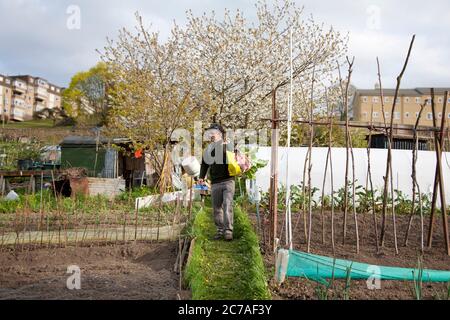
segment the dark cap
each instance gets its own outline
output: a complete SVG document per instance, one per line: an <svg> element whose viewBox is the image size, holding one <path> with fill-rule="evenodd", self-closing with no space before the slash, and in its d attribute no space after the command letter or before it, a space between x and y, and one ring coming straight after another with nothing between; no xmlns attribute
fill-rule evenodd
<svg viewBox="0 0 450 320"><path fill-rule="evenodd" d="M214 123L211 126L205 130L214 130L212 129L218 130L223 134L225 134L225 130L224 129L220 124Z"/></svg>

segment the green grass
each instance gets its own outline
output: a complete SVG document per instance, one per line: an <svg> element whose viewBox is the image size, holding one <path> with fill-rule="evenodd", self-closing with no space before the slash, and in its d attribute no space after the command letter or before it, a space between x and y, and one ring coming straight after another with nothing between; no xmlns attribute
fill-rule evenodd
<svg viewBox="0 0 450 320"><path fill-rule="evenodd" d="M53 120L49 119L44 119L40 120L33 120L22 122L10 122L5 124L4 128L20 129L31 128L53 128L54 126ZM0 122L0 127L4 127L3 126Z"/></svg>
<svg viewBox="0 0 450 320"><path fill-rule="evenodd" d="M129 192L124 200L123 194L116 197L113 203L109 198L100 195L94 196L85 196L79 195L75 198L55 198L53 191L48 189L42 191L42 196L43 202L41 208L41 195L39 191L34 194L25 194L25 189L15 190L19 195L19 199L15 201L9 201L4 199L0 199L0 227L4 231L13 227L15 223L26 216L29 218L39 218L41 210L46 217L58 219L73 219L78 218L78 223L91 223L99 217L112 223L116 223L115 218L121 224L125 216L128 221L133 221L136 213L135 208L135 199L133 195L137 196L148 191L147 189L140 188L133 191L132 198L129 198ZM165 203L160 206L153 206L140 209L138 213L139 223L152 224L154 227L159 226L171 225L176 215L176 203ZM188 208L180 207L180 212L182 220L188 213ZM32 228L37 226L29 226Z"/></svg>
<svg viewBox="0 0 450 320"><path fill-rule="evenodd" d="M207 207L197 213L191 231L196 240L190 262L186 269L186 279L192 290L192 296L194 300L255 300L270 299L265 271L257 237L246 214L237 206L234 212L234 238L232 242L210 240L216 232L212 217L211 208Z"/></svg>

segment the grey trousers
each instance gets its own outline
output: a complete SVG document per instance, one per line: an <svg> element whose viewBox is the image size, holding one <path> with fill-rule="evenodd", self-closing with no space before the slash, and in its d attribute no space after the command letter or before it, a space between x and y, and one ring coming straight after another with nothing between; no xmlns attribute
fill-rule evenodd
<svg viewBox="0 0 450 320"><path fill-rule="evenodd" d="M233 231L233 222L234 218L233 207L233 199L235 192L235 183L234 179L232 180L226 181L218 183L212 185L211 189L211 193L213 208L214 218L215 224L217 228L217 232L221 234L228 231L231 232Z"/></svg>

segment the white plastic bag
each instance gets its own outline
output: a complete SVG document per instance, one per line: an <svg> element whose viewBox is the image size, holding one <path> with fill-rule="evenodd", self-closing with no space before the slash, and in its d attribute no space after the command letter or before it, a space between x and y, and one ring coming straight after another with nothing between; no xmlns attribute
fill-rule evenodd
<svg viewBox="0 0 450 320"><path fill-rule="evenodd" d="M19 200L20 197L19 196L15 191L11 190L5 198L6 200L10 201L14 201Z"/></svg>

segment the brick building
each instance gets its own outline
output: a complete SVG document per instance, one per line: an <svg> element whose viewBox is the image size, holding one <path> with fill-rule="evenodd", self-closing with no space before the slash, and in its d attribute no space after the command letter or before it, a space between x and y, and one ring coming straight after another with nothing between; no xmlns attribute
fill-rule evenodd
<svg viewBox="0 0 450 320"><path fill-rule="evenodd" d="M27 121L36 118L46 118L52 111L61 110L61 96L62 90L60 87L50 83L46 80L42 78L29 76L29 75L6 76L0 74L0 101L1 121Z"/></svg>

